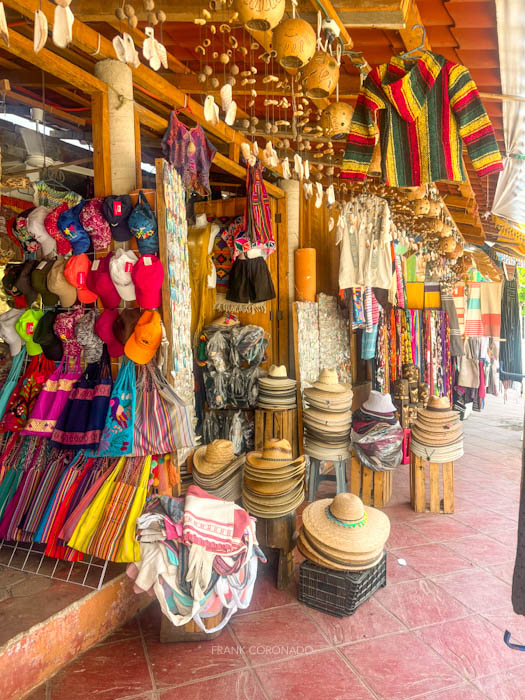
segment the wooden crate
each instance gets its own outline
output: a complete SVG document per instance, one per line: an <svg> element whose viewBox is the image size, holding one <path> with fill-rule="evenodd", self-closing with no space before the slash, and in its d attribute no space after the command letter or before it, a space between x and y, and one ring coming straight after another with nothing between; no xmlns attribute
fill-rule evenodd
<svg viewBox="0 0 525 700"><path fill-rule="evenodd" d="M454 513L454 462L442 463L434 463L410 453L410 483L411 505L415 512Z"/></svg>
<svg viewBox="0 0 525 700"><path fill-rule="evenodd" d="M160 643L205 641L212 640L219 636L223 630L215 632L209 634L203 631L193 620L181 626L176 626L162 613L160 631ZM221 622L223 614L222 609L219 614L211 618L203 618L204 625L208 628L212 628L216 626Z"/></svg>
<svg viewBox="0 0 525 700"><path fill-rule="evenodd" d="M376 472L362 465L354 455L352 459L350 479L350 492L359 496L365 505L370 505L374 507L382 507L387 505L392 495L392 487L393 475L391 471L383 472Z"/></svg>
<svg viewBox="0 0 525 700"><path fill-rule="evenodd" d="M263 447L265 441L272 438L287 439L291 446L294 460L299 456L297 408L278 410L262 409L256 409L255 414L255 450L260 451Z"/></svg>
<svg viewBox="0 0 525 700"><path fill-rule="evenodd" d="M279 590L283 590L287 588L294 578L294 562L293 551L295 546L296 528L297 530L296 512L294 511L284 516L277 518L265 518L257 517L256 528L256 533L258 542L261 547L274 549L278 550L278 557L276 585Z"/></svg>

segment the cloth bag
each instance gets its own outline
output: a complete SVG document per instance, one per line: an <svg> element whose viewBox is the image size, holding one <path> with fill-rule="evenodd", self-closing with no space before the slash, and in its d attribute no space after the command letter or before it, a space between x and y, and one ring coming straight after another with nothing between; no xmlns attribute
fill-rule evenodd
<svg viewBox="0 0 525 700"><path fill-rule="evenodd" d="M140 456L171 453L179 449L193 447L195 442L190 409L178 396L158 368L149 363L138 367L137 393L133 442L133 455Z"/></svg>
<svg viewBox="0 0 525 700"><path fill-rule="evenodd" d="M15 388L18 382L26 356L25 345L18 354L13 358L11 367L6 381L0 393L0 418L2 418Z"/></svg>
<svg viewBox="0 0 525 700"><path fill-rule="evenodd" d="M10 399L3 417L0 427L0 432L15 432L20 431L24 428L39 395L46 381L55 369L55 364L42 354L33 356Z"/></svg>
<svg viewBox="0 0 525 700"><path fill-rule="evenodd" d="M75 384L81 375L80 356L70 362L69 356L64 356L59 365L46 382L37 399L25 428L21 431L23 435L37 435L45 437L50 437L66 405L71 392Z"/></svg>
<svg viewBox="0 0 525 700"><path fill-rule="evenodd" d="M110 397L108 411L99 446L98 456L113 456L117 457L133 453L134 423L135 419L136 389L135 364L126 357L121 366Z"/></svg>
<svg viewBox="0 0 525 700"><path fill-rule="evenodd" d="M80 449L94 451L98 450L99 445L106 420L113 385L109 355L105 346L100 362L89 363L84 372L72 390L67 403L57 422L51 438L53 444L74 449Z"/></svg>

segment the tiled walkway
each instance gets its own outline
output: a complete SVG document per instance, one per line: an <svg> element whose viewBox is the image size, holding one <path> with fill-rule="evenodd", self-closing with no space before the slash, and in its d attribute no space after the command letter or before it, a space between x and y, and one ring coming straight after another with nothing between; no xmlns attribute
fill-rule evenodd
<svg viewBox="0 0 525 700"><path fill-rule="evenodd" d="M450 516L413 513L408 505L408 468L396 474L394 499L386 510L393 524L389 544L388 585L343 621L308 609L297 602L295 590L277 592L267 572L258 581L250 611L238 615L218 639L209 642L165 645L158 642L159 616L152 608L79 658L30 696L32 700L84 700L88 698L154 700L250 700L299 698L317 700L407 700L414 697L429 700L519 700L525 697L525 656L504 646L503 631L508 627L516 641L525 642L525 618L513 615L510 598L516 536L520 474L523 404L514 398L504 406L502 399L488 398L489 406L482 414L474 414L465 424L467 454L456 466L456 513Z"/></svg>

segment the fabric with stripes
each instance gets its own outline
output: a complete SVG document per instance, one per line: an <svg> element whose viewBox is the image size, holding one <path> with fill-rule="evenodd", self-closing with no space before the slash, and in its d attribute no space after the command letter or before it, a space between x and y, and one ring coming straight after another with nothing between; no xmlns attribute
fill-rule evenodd
<svg viewBox="0 0 525 700"><path fill-rule="evenodd" d="M465 324L465 336L483 336L483 328L481 312L481 288L481 282L468 282L468 297Z"/></svg>

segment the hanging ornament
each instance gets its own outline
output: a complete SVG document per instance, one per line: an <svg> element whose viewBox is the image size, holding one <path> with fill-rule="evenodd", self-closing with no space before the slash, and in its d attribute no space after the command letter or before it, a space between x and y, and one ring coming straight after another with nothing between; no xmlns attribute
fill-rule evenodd
<svg viewBox="0 0 525 700"><path fill-rule="evenodd" d="M236 0L235 4L235 8L238 13L238 17L244 26L249 30L266 31L270 30L277 26L283 17L285 9L285 0Z"/></svg>

